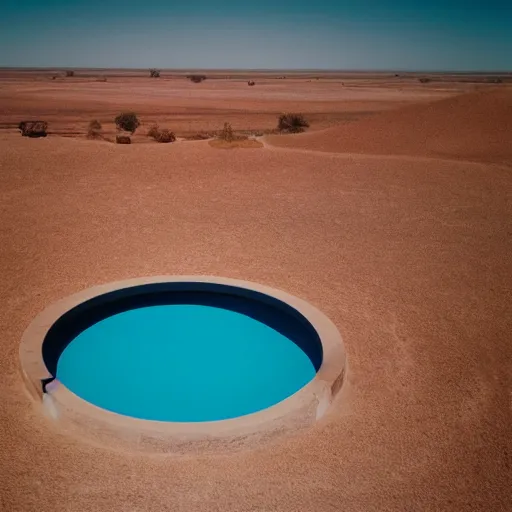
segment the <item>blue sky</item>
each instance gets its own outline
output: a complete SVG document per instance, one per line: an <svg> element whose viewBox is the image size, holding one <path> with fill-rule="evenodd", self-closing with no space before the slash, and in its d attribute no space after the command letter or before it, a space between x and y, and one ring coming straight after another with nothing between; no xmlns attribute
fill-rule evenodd
<svg viewBox="0 0 512 512"><path fill-rule="evenodd" d="M245 0L151 0L147 2L127 0L0 0L0 66L59 67L212 68L259 69L312 69L512 71L512 0L434 0L430 1L406 0Z"/></svg>

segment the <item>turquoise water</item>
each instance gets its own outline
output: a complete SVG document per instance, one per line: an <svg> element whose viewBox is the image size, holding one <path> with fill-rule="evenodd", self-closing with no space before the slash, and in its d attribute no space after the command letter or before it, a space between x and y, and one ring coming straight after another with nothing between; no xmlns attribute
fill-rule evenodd
<svg viewBox="0 0 512 512"><path fill-rule="evenodd" d="M266 325L242 314L215 307L194 305L162 305L131 310L110 317L93 325L78 335L61 354L57 368L57 378L70 390L85 400L103 408L125 415L154 420L192 422L228 419L264 409L288 397L315 377L315 368L306 354L290 340Z"/></svg>

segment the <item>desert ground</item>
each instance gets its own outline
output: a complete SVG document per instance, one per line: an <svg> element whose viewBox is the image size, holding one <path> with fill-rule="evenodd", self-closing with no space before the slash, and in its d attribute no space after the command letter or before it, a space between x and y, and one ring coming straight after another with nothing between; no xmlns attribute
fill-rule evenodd
<svg viewBox="0 0 512 512"><path fill-rule="evenodd" d="M430 83L420 83L416 75L374 74L289 74L221 72L196 85L179 73L166 73L154 80L142 73L83 70L66 79L60 71L1 70L0 75L0 317L0 365L3 389L0 411L0 509L7 512L316 511L508 511L512 509L512 344L512 86L507 76L501 84L490 84L481 76L433 76ZM211 274L248 280L282 289L313 303L332 319L342 334L348 358L348 379L326 415L312 428L250 450L203 456L146 455L98 445L73 437L43 415L40 404L30 401L19 374L18 347L23 331L38 312L59 299L92 285L128 278L163 274ZM126 109L136 111L143 123L129 146L85 138L88 121L99 118L107 134L115 134L114 116ZM218 149L205 140L186 140L198 133L215 134L228 121L235 130L254 134L262 147ZM280 112L302 111L312 125L304 134L273 135ZM15 127L27 118L49 121L49 137L36 139L21 137ZM155 122L176 132L178 142L160 145L145 136L146 127Z"/></svg>

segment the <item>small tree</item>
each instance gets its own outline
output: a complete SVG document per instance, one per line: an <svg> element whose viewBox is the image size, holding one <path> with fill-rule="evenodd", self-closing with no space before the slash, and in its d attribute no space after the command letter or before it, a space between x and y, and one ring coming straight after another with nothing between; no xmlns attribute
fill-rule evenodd
<svg viewBox="0 0 512 512"><path fill-rule="evenodd" d="M160 70L154 69L150 69L150 77L153 78L159 78L160 76Z"/></svg>
<svg viewBox="0 0 512 512"><path fill-rule="evenodd" d="M134 112L126 112L118 115L115 119L115 124L119 130L123 130L129 132L133 135L138 127L140 126L140 122L137 116Z"/></svg>
<svg viewBox="0 0 512 512"><path fill-rule="evenodd" d="M294 133L298 133L303 132L305 128L309 127L309 124L306 120L302 114L290 113L292 114L283 114L279 117L278 122L278 130L283 132Z"/></svg>
<svg viewBox="0 0 512 512"><path fill-rule="evenodd" d="M73 77L75 74L76 73L72 70L66 70L65 75L67 77Z"/></svg>
<svg viewBox="0 0 512 512"><path fill-rule="evenodd" d="M101 136L102 125L101 124L98 120L94 119L89 123L87 135L88 138L97 138Z"/></svg>
<svg viewBox="0 0 512 512"><path fill-rule="evenodd" d="M221 132L220 131L219 139L229 142L234 142L235 138L231 124L226 122Z"/></svg>

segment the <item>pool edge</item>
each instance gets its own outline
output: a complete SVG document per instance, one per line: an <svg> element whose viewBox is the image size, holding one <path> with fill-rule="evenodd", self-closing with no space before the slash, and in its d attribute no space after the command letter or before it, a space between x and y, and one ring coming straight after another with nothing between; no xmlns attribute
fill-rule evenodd
<svg viewBox="0 0 512 512"><path fill-rule="evenodd" d="M98 443L138 451L166 453L181 453L221 451L245 446L310 426L324 415L335 395L341 390L346 374L346 357L341 335L331 320L315 307L305 301L286 292L264 285L242 280L213 276L172 275L145 277L118 281L89 288L74 294L53 304L37 315L23 334L19 351L22 377L30 394L57 423L67 431ZM264 410L233 419L196 423L166 422L136 419L105 410L83 400L55 380L48 388L47 393L43 393L41 381L51 376L42 358L42 345L46 334L55 321L72 308L85 301L106 293L126 288L165 282L194 282L232 286L252 292L258 292L284 302L302 314L311 324L319 336L323 351L322 363L315 377L308 384L286 399Z"/></svg>

